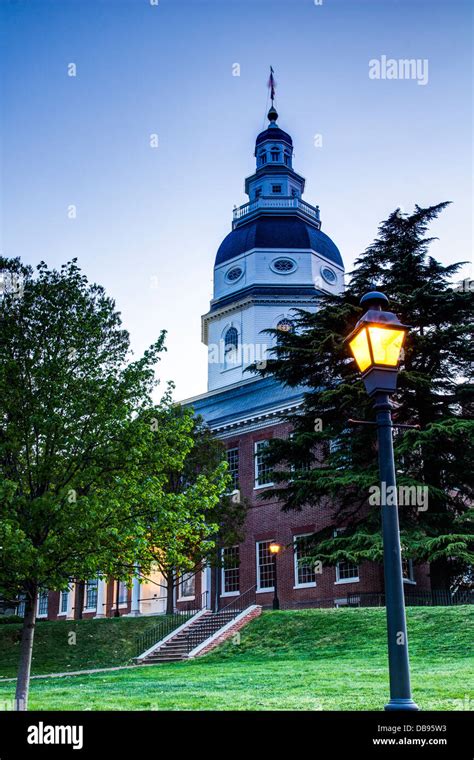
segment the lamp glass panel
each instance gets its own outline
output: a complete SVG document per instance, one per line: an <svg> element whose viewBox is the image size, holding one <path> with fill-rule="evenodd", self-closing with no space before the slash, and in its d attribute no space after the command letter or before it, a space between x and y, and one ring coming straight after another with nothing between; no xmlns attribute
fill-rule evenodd
<svg viewBox="0 0 474 760"><path fill-rule="evenodd" d="M349 343L350 348L358 365L360 371L362 372L369 367L371 363L371 359L366 328L363 328Z"/></svg>
<svg viewBox="0 0 474 760"><path fill-rule="evenodd" d="M397 366L405 335L405 330L399 330L373 326L368 328L374 360L377 365L393 366Z"/></svg>

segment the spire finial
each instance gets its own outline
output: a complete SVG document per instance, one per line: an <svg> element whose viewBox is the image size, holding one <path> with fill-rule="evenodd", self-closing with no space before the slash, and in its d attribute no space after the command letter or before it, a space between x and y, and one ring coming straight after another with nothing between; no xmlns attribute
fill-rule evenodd
<svg viewBox="0 0 474 760"><path fill-rule="evenodd" d="M271 124L274 125L278 117L278 114L274 106L275 93L276 83L274 77L274 71L272 66L270 66L270 76L268 82L268 86L270 90L271 107L268 113L268 118Z"/></svg>

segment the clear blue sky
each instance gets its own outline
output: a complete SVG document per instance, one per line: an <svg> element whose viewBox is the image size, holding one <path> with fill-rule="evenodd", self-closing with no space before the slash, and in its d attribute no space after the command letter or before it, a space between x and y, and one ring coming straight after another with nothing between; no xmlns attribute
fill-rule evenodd
<svg viewBox="0 0 474 760"><path fill-rule="evenodd" d="M324 0L320 7L311 0L160 0L157 7L146 0L1 0L2 90L2 252L36 265L42 258L55 267L75 256L89 278L101 283L116 300L136 353L143 351L163 327L168 330L168 352L158 372L162 380L175 379L178 399L202 392L206 389L206 349L200 342L200 315L207 311L212 289L212 268L217 247L230 229L232 205L244 203L243 178L254 170L254 138L264 125L269 64L276 70L279 125L292 134L295 146L294 167L307 178L305 199L320 206L324 229L341 249L347 269L375 236L379 222L398 206L406 210L447 200L454 202L431 230L440 238L432 252L445 263L471 258L472 163L471 26L468 0ZM425 87L412 80L369 80L368 61L380 57L429 59L429 81ZM148 146L151 133L158 133L159 149ZM68 205L77 205L77 219L68 219ZM69 62L77 65L76 78L66 75ZM314 147L314 134L323 134L323 147ZM232 64L240 63L240 77L232 76Z"/></svg>

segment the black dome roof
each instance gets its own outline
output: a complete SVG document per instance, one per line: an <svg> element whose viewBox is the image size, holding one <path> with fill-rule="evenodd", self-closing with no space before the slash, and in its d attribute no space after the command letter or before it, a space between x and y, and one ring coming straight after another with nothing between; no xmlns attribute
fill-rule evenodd
<svg viewBox="0 0 474 760"><path fill-rule="evenodd" d="M268 248L311 249L321 254L334 263L343 266L342 257L336 245L327 235L298 217L289 215L287 216L262 216L244 225L237 227L226 236L219 248L216 257L215 266L221 264L253 248Z"/></svg>
<svg viewBox="0 0 474 760"><path fill-rule="evenodd" d="M282 130L278 127L274 126L275 127L270 127L263 131L257 136L256 141L256 146L267 140L283 141L287 143L291 146L293 145L291 136L287 133Z"/></svg>

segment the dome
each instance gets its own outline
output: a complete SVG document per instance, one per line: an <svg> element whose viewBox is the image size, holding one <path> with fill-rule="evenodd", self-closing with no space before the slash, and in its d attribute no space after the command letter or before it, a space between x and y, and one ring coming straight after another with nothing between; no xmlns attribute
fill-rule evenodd
<svg viewBox="0 0 474 760"><path fill-rule="evenodd" d="M276 126L271 126L263 131L257 136L256 141L256 148L262 143L267 140L271 140L279 142L284 142L292 147L293 145L292 139L290 135L282 130Z"/></svg>
<svg viewBox="0 0 474 760"><path fill-rule="evenodd" d="M339 266L343 267L342 257L337 247L329 237L312 225L297 217L288 215L289 216L263 216L236 228L226 236L219 248L216 257L215 266L220 265L254 248L265 248L272 249L285 248L297 250L302 249L312 249Z"/></svg>

